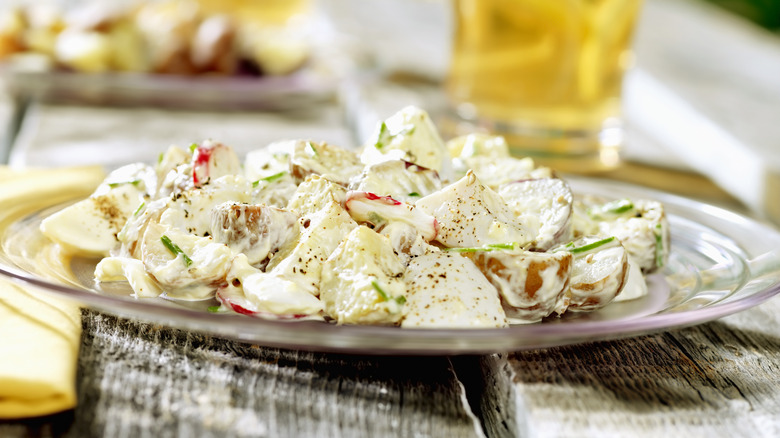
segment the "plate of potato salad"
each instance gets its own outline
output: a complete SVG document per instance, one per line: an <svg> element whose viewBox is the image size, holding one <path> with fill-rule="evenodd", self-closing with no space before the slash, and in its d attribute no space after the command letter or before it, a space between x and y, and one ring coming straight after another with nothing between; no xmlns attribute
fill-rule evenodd
<svg viewBox="0 0 780 438"><path fill-rule="evenodd" d="M373 136L359 149L350 149L311 139L285 139L239 156L231 146L212 139L162 150L156 163L132 163L111 171L89 196L21 219L9 228L24 234L34 233L60 257L65 270L53 288L101 309L170 322L180 326L253 342L326 350L422 353L501 351L632 335L712 319L756 304L777 292L776 255L767 248L741 248L744 235L728 235L735 217L706 213L696 201L613 182L563 176L526 158L511 156L503 137L473 134L443 141L426 111L410 106L377 123ZM44 287L54 282L34 269L5 269L1 272L29 281L30 272ZM19 238L5 236L4 251L11 246ZM780 238L767 230L767 240Z"/></svg>

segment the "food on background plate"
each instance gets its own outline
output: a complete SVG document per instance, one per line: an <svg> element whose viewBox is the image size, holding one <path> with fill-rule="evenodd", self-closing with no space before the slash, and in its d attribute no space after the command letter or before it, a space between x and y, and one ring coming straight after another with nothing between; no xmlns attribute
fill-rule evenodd
<svg viewBox="0 0 780 438"><path fill-rule="evenodd" d="M191 145L188 150L172 145L154 165L136 163L114 170L91 196L47 217L40 226L43 233L68 251L101 258L94 271L97 282L127 281L138 299L161 296L173 300L217 300L212 311L286 320L315 319L344 324L373 324L431 328L503 327L510 324L533 323L569 312L592 312L617 300L638 298L648 293L644 276L661 269L667 262L671 242L662 204L649 200L574 198L567 182L550 169L535 166L531 160L510 157L501 138L474 134L443 142L425 111L408 106L379 124L371 140L358 151L310 140L286 140L249 153L242 163L231 147L211 140ZM497 167L507 171L503 176L494 174Z"/></svg>
<svg viewBox="0 0 780 438"><path fill-rule="evenodd" d="M283 75L292 73L304 65L310 56L310 48L304 27L289 23L268 23L244 19L240 10L227 14L206 10L193 0L145 1L134 7L114 5L109 2L90 2L62 11L50 4L31 4L23 7L0 9L0 61L18 70L71 71L86 73L127 72L190 75Z"/></svg>

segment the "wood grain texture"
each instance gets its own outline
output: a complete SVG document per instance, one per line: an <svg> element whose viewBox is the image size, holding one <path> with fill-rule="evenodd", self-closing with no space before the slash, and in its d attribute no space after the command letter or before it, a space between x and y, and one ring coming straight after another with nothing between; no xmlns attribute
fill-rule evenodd
<svg viewBox="0 0 780 438"><path fill-rule="evenodd" d="M780 437L780 327L776 315L780 314L780 301L775 299L759 307L725 319L689 328L631 339L514 353L509 357L514 383L529 422L529 434L536 437L615 436L683 436Z"/></svg>
<svg viewBox="0 0 780 438"><path fill-rule="evenodd" d="M371 436L472 437L480 435L478 423L463 404L463 393L446 358L378 358L344 355L330 355L265 348L232 342L90 312L86 325L79 379L80 404L76 411L74 429L92 436L132 437L197 436L231 436L358 437Z"/></svg>
<svg viewBox="0 0 780 438"><path fill-rule="evenodd" d="M228 341L151 324L131 321L93 311L85 311L78 380L79 403L75 412L28 421L0 422L0 437L220 437L426 437L471 438L484 436L479 421L469 411L463 389L448 358L375 357L314 353L268 348Z"/></svg>

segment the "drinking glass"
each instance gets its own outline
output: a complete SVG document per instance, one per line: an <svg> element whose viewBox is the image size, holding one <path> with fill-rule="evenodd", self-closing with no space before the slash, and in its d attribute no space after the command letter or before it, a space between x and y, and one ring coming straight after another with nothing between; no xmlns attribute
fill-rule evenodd
<svg viewBox="0 0 780 438"><path fill-rule="evenodd" d="M455 32L452 61L446 84L447 92L456 121L456 131L480 130L505 136L513 154L533 157L539 162L567 171L594 171L612 168L619 163L619 151L624 135L620 112L621 86L624 74L632 62L631 40L641 7L641 0L454 0L455 16Z"/></svg>

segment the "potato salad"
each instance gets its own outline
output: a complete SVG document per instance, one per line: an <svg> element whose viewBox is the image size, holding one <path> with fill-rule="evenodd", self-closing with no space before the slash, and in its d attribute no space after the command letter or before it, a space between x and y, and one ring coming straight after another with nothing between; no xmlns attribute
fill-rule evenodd
<svg viewBox="0 0 780 438"><path fill-rule="evenodd" d="M590 312L618 300L635 299L648 293L644 277L667 264L670 241L663 205L653 200L574 198L568 184L549 168L536 166L531 159L511 157L504 138L473 133L444 143L425 110L409 106L379 123L371 139L358 150L306 139L280 141L248 153L242 160L229 145L209 140L183 147L170 146L154 164L135 163L113 170L91 196L61 210L42 221L41 231L68 252L101 258L95 269L96 282L127 282L137 299L216 300L210 311L286 320L315 319L341 324L364 324L422 328L493 328L522 323L534 323L570 312Z"/></svg>

